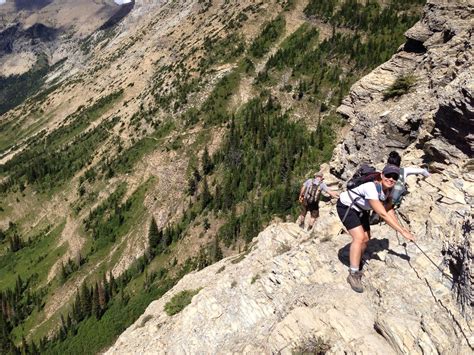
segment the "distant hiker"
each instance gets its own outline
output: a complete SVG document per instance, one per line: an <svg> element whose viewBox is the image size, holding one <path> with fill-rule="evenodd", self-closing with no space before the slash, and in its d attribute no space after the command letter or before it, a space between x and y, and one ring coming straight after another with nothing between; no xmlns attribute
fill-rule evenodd
<svg viewBox="0 0 474 355"><path fill-rule="evenodd" d="M347 281L355 292L363 292L363 288L361 280L362 274L359 268L362 256L367 246L370 235L369 212L372 210L379 214L382 219L390 226L408 240L413 241L414 237L410 231L402 227L396 218L390 198L390 191L394 186L399 177L400 171L399 167L392 165L386 165L381 174L377 173L373 170L371 177L372 181L365 182L361 184L353 183L351 188L341 194L337 204L337 210L339 217L353 239L350 248L350 265L349 274Z"/></svg>
<svg viewBox="0 0 474 355"><path fill-rule="evenodd" d="M424 176L425 178L430 176L429 172L426 169L413 167L407 167L403 168L400 168L400 175L392 191L391 196L392 202L397 208L401 203L404 196L408 192L406 184L406 177L410 175L420 174ZM396 165L394 166L400 167L401 161L401 156L395 151L390 152L388 157L387 164Z"/></svg>
<svg viewBox="0 0 474 355"><path fill-rule="evenodd" d="M314 174L314 178L306 180L303 184L300 191L299 197L299 201L301 204L301 213L298 218L296 222L302 228L304 228L304 222L307 212L310 212L311 217L309 223L308 227L308 231L312 229L315 221L319 216L319 202L321 191L323 191L330 195L331 197L338 198L338 194L328 188L326 184L322 181L324 180L323 173L320 171Z"/></svg>

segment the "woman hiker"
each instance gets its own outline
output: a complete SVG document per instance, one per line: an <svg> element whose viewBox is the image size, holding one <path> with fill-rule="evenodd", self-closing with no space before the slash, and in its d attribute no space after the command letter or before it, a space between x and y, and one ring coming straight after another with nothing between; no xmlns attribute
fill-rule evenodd
<svg viewBox="0 0 474 355"><path fill-rule="evenodd" d="M408 240L413 241L414 237L411 232L400 225L395 215L389 195L391 190L395 184L399 177L400 171L399 167L392 165L386 165L378 178L374 181L364 183L354 188L342 193L337 203L337 210L339 217L353 239L350 248L350 264L349 275L347 280L353 290L360 293L364 291L361 280L363 274L359 269L361 258L367 246L370 234L369 214L371 210L375 211L388 225Z"/></svg>

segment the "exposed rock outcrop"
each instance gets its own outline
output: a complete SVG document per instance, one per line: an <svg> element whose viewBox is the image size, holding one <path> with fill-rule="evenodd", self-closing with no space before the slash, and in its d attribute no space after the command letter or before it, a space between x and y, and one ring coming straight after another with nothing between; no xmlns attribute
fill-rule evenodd
<svg viewBox="0 0 474 355"><path fill-rule="evenodd" d="M374 354L469 353L474 350L473 296L474 272L472 267L473 247L472 238L473 166L470 156L472 151L473 93L472 4L428 1L422 20L407 33L408 41L392 59L355 84L339 110L347 118L352 128L336 149L331 166L334 176L347 179L361 161L367 161L381 168L390 150L397 149L403 157L402 166L429 164L432 175L424 180L408 177L409 193L399 211L400 218L416 235L418 247L413 244L404 245L402 238L385 225L373 226L371 241L365 257L365 294L353 293L346 283L349 235L339 233L341 225L332 205L323 206L320 219L311 234L301 230L294 224L277 223L270 226L255 239L248 254L226 259L203 270L187 275L172 290L150 305L140 319L123 333L108 354L137 353L290 353L297 348L304 349L308 341L318 339L329 346L331 353L367 353ZM164 311L165 304L181 290L199 290L190 305L176 315L168 316ZM411 75L417 80L407 93L398 97L384 100L384 93L397 77Z"/></svg>
<svg viewBox="0 0 474 355"><path fill-rule="evenodd" d="M345 178L349 177L358 163L364 160L375 164L384 162L390 150L397 148L403 153L402 166L417 166L428 164L434 175L427 181L431 188L423 184L413 194L408 203L404 204L401 212L422 235L434 235L444 241L443 253L455 276L455 291L467 316L472 317L474 273L472 269L472 237L468 231L471 227L472 186L473 176L470 160L473 150L474 94L472 19L474 4L450 3L439 1L429 1L425 8L423 19L407 32L409 47L425 48L424 52L407 50L407 44L389 61L355 84L339 111L348 117L352 130L338 147L332 164L333 172L338 176ZM408 93L397 98L384 100L384 93L395 79L406 75L414 76L416 82ZM431 206L422 214L419 205ZM413 217L417 215L421 217L417 226ZM433 219L434 215L443 216L442 220ZM430 231L430 227L435 228L436 232Z"/></svg>
<svg viewBox="0 0 474 355"><path fill-rule="evenodd" d="M413 245L406 247L397 243L397 237L386 227L377 227L373 229L378 238L369 245L371 258L368 263L366 293L361 295L352 292L346 284L348 243L351 239L346 235L336 236L328 231L337 223L336 215L330 214L326 221L318 224L317 229L326 231L314 239L293 224L274 224L259 235L250 253L246 256L229 258L199 272L184 277L172 291L150 305L143 316L121 336L109 353L231 353L289 353L312 338L320 338L331 347L330 352L390 353L467 353L472 345L470 326L460 315L451 296L449 280L441 275ZM170 317L164 312L164 307L171 297L184 290L201 289L191 302L182 312ZM439 242L420 243L430 254L442 247Z"/></svg>

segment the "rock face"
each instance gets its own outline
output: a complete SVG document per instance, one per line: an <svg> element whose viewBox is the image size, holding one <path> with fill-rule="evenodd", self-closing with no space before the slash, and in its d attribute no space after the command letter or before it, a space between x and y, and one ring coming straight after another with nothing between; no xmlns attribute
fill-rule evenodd
<svg viewBox="0 0 474 355"><path fill-rule="evenodd" d="M356 295L346 282L350 237L343 233L333 205L325 205L312 233L305 232L292 223L274 223L254 240L249 252L238 257L228 258L201 271L187 275L171 290L160 299L152 303L134 325L125 331L107 353L285 353L324 350L334 353L420 354L424 353L467 354L474 350L472 236L473 166L470 156L472 151L473 93L472 4L429 0L422 20L407 33L407 42L392 59L355 84L339 111L348 118L351 129L336 149L330 171L338 178L347 179L361 161L367 161L381 168L390 150L398 150L403 157L402 166L429 165L431 176L424 180L412 176L408 177L409 193L399 211L400 218L416 236L417 245L403 243L402 237L385 225L372 226L373 238L365 255L364 273L365 293ZM169 317L164 310L165 304L175 295L184 290L200 290L191 303L179 313ZM411 75L417 79L407 94L384 101L384 92L399 76Z"/></svg>
<svg viewBox="0 0 474 355"><path fill-rule="evenodd" d="M474 5L458 2L429 1L425 8L423 19L406 33L408 41L392 59L355 84L338 111L347 116L353 129L337 148L332 165L332 173L343 178L349 178L359 162L364 161L383 166L389 151L396 149L402 154L402 166L418 166L427 164L434 175L425 182L412 186L412 193L400 211L421 234L421 238L435 236L445 242L442 251L455 279L455 291L467 316L472 317L474 273L472 267L471 207L473 202L473 170L470 158L473 150L474 100L472 17ZM414 77L416 81L408 93L397 98L384 100L384 93L396 78L408 75ZM420 206L428 206L424 213L420 210ZM434 226L436 233L429 228Z"/></svg>
<svg viewBox="0 0 474 355"><path fill-rule="evenodd" d="M152 303L136 323L124 332L108 353L113 354L136 353L290 353L298 348L303 349L310 340L320 338L335 353L350 352L390 354L401 353L468 353L473 341L469 323L460 314L452 297L450 281L441 275L413 245L406 247L397 243L397 238L386 226L373 228L377 237L370 245L366 270L366 294L356 294L350 290L345 280L349 237L331 232L332 225L338 226L337 217L326 209L324 213L329 216L315 227L317 231L324 231L313 238L294 224L274 224L260 234L248 255L226 259L199 272L185 276L176 287L159 300ZM184 290L200 290L191 303L179 313L169 318L164 311L164 305L176 294ZM441 246L440 241L420 244L433 257ZM439 254L434 260L441 262Z"/></svg>

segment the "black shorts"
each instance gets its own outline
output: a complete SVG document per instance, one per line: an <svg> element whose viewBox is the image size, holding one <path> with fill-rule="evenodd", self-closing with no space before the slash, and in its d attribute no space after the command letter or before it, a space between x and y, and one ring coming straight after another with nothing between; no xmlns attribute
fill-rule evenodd
<svg viewBox="0 0 474 355"><path fill-rule="evenodd" d="M365 231L370 231L370 226L369 219L370 211L365 211L359 212L342 204L339 199L337 202L337 211L340 219L343 223L347 230L352 229L361 225ZM344 221L343 222L344 216L346 216Z"/></svg>
<svg viewBox="0 0 474 355"><path fill-rule="evenodd" d="M301 206L301 211L302 215L306 215L307 212L310 212L312 218L318 218L319 214L319 201L315 201L317 202L309 203L310 204L303 203Z"/></svg>
<svg viewBox="0 0 474 355"><path fill-rule="evenodd" d="M314 201L316 202L309 203L305 203L303 204L303 208L307 211L313 212L311 211L319 210L319 201Z"/></svg>

